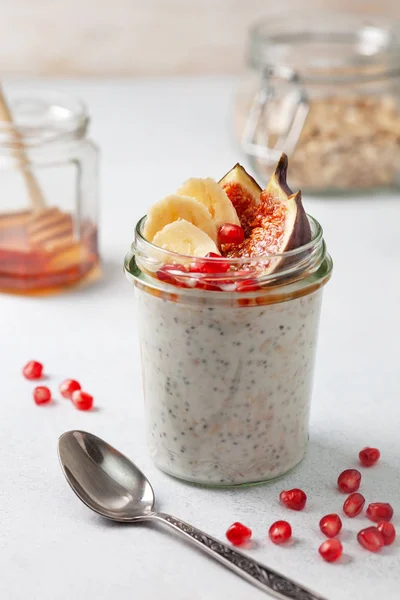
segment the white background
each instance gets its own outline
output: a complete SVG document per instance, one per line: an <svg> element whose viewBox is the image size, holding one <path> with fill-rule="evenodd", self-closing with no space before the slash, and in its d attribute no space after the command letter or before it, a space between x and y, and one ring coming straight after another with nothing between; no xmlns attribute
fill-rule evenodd
<svg viewBox="0 0 400 600"><path fill-rule="evenodd" d="M393 522L399 526L400 385L399 380L400 330L399 244L400 198L380 195L369 198L305 198L306 209L321 221L334 262L334 275L325 290L311 421L311 440L308 456L299 468L283 480L255 488L222 491L197 488L169 478L153 466L146 452L143 427L143 403L133 293L122 272L122 262L133 236L133 226L151 202L172 191L188 176L221 176L240 158L230 136L226 110L236 83L233 79L191 79L108 83L59 82L52 85L86 98L93 116L92 135L103 148L101 231L104 280L91 288L47 298L0 297L0 371L1 375L0 450L0 599L5 600L153 600L254 599L266 596L159 526L114 526L90 512L71 492L60 471L56 451L58 435L69 429L86 429L106 439L137 462L155 486L158 506L222 539L230 523L238 519L253 528L256 545L248 554L309 586L331 600L396 600L400 597L399 543L373 556L355 542L355 532L371 523L364 518L344 519L343 543L346 552L339 564L325 565L316 551L323 538L317 527L321 515L340 510L344 497L334 488L338 473L357 464L357 452L366 444L381 447L381 464L363 472L362 490L368 501L391 501L396 513ZM52 390L66 377L76 377L96 398L96 412L79 413L65 400L57 398L52 406L36 407L30 395L35 383L24 380L20 370L29 359L43 360ZM267 539L268 526L278 518L290 518L296 543L287 549L273 546ZM296 486L304 488L310 500L304 513L289 512L277 504L280 490Z"/></svg>

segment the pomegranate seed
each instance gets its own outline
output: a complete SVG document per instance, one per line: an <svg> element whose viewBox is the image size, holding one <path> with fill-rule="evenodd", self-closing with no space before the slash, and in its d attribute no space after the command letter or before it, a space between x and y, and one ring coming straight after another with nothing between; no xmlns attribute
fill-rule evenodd
<svg viewBox="0 0 400 600"><path fill-rule="evenodd" d="M86 411L91 409L93 405L93 396L81 390L77 390L72 393L72 401L76 408L80 410Z"/></svg>
<svg viewBox="0 0 400 600"><path fill-rule="evenodd" d="M342 492L349 493L355 492L359 489L361 480L361 474L358 470L354 469L347 469L339 475L337 483L339 488Z"/></svg>
<svg viewBox="0 0 400 600"><path fill-rule="evenodd" d="M357 535L357 539L360 544L366 549L372 552L376 552L380 550L384 546L385 542L384 537L381 531L377 527L371 526L360 531Z"/></svg>
<svg viewBox="0 0 400 600"><path fill-rule="evenodd" d="M237 282L236 287L236 291L241 292L245 292L256 291L260 289L257 279L250 279L246 280Z"/></svg>
<svg viewBox="0 0 400 600"><path fill-rule="evenodd" d="M384 539L384 544L387 545L391 545L394 541L396 537L396 532L395 528L392 523L386 522L387 521L382 521L378 523L377 528L382 534Z"/></svg>
<svg viewBox="0 0 400 600"><path fill-rule="evenodd" d="M199 280L198 282L197 280L195 287L198 289L200 289L212 291L222 291L222 288L218 285L214 284L207 280Z"/></svg>
<svg viewBox="0 0 400 600"><path fill-rule="evenodd" d="M182 283L176 279L175 275L179 275L179 272L186 272L184 265L178 264L167 265L169 264L163 266L160 270L157 271L157 275L158 279L167 283L174 285L182 285Z"/></svg>
<svg viewBox="0 0 400 600"><path fill-rule="evenodd" d="M236 278L241 278L242 280L246 277L246 280L252 276L256 277L257 275L256 269L251 267L249 267L245 269L239 269L234 271L234 274Z"/></svg>
<svg viewBox="0 0 400 600"><path fill-rule="evenodd" d="M295 488L289 491L283 490L280 494L280 500L286 507L290 509L299 511L304 509L306 503L307 497L304 491L300 489Z"/></svg>
<svg viewBox="0 0 400 600"><path fill-rule="evenodd" d="M228 529L226 533L226 537L233 545L237 546L242 545L249 541L252 535L252 531L240 522L234 522Z"/></svg>
<svg viewBox="0 0 400 600"><path fill-rule="evenodd" d="M221 256L213 252L209 252L205 257L215 259L213 260L200 260L193 262L190 266L190 272L205 273L224 273L228 271L230 267L229 262L221 258Z"/></svg>
<svg viewBox="0 0 400 600"><path fill-rule="evenodd" d="M287 541L291 538L292 534L292 529L289 523L283 520L280 520L273 523L269 529L269 537L273 543L277 544L281 544Z"/></svg>
<svg viewBox="0 0 400 600"><path fill-rule="evenodd" d="M343 552L343 548L341 542L337 539L329 539L322 543L319 549L319 553L323 559L327 562L333 562L339 559Z"/></svg>
<svg viewBox="0 0 400 600"><path fill-rule="evenodd" d="M220 244L241 244L244 240L245 236L244 231L241 226L235 224L225 223L220 226L218 233L218 239Z"/></svg>
<svg viewBox="0 0 400 600"><path fill-rule="evenodd" d="M343 510L347 517L353 518L358 515L362 510L365 503L365 499L360 493L356 492L351 494L350 494L343 504Z"/></svg>
<svg viewBox="0 0 400 600"><path fill-rule="evenodd" d="M27 363L23 369L23 374L25 378L31 380L40 379L42 375L43 368L42 364L36 361L31 361Z"/></svg>
<svg viewBox="0 0 400 600"><path fill-rule="evenodd" d="M39 386L34 389L33 393L33 397L36 404L39 405L45 404L51 401L51 393L49 388L45 386Z"/></svg>
<svg viewBox="0 0 400 600"><path fill-rule="evenodd" d="M198 260L197 262L192 262L189 266L189 272L194 273L201 273L204 266L204 263L205 261Z"/></svg>
<svg viewBox="0 0 400 600"><path fill-rule="evenodd" d="M369 519L374 522L385 521L389 521L392 519L394 512L392 506L388 503L372 503L367 506L366 514Z"/></svg>
<svg viewBox="0 0 400 600"><path fill-rule="evenodd" d="M342 528L342 522L340 518L337 514L328 514L320 519L319 525L321 532L329 538L333 538L337 536Z"/></svg>
<svg viewBox="0 0 400 600"><path fill-rule="evenodd" d="M59 389L60 393L63 397L67 399L71 399L72 395L73 392L81 389L81 386L78 381L71 379L67 379L60 384Z"/></svg>
<svg viewBox="0 0 400 600"><path fill-rule="evenodd" d="M369 467L373 465L379 460L380 456L380 451L376 448L365 447L365 448L360 451L359 454L359 459L361 464L366 467Z"/></svg>

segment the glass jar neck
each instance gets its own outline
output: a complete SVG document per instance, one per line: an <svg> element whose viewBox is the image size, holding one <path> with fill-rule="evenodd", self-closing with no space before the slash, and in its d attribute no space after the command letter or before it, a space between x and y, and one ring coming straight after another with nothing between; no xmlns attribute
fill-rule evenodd
<svg viewBox="0 0 400 600"><path fill-rule="evenodd" d="M84 138L88 127L89 119L86 107L80 100L59 94L54 92L30 91L11 98L8 103L12 121L0 117L0 151L19 147L38 148L56 144L61 144Z"/></svg>
<svg viewBox="0 0 400 600"><path fill-rule="evenodd" d="M315 219L309 217L312 234L312 239L308 244L284 253L250 258L200 258L180 255L157 247L143 238L142 231L145 218L141 219L136 227L135 238L131 251L125 258L125 272L128 279L141 289L168 299L169 295L178 295L184 303L204 301L208 299L217 304L231 304L237 302L238 298L246 298L258 304L265 304L281 302L308 294L325 284L330 278L333 263L326 249L321 226ZM176 273L172 270L174 283L158 276L164 265L177 266ZM209 266L210 261L227 263L228 268L217 274L214 269L204 268L205 263ZM257 286L246 289L246 284L249 280Z"/></svg>
<svg viewBox="0 0 400 600"><path fill-rule="evenodd" d="M400 76L400 58L399 25L384 19L374 19L367 22L359 16L319 13L306 13L285 15L256 23L251 30L248 58L251 67L261 71L270 66L278 65L292 69L303 82L337 81L350 82Z"/></svg>

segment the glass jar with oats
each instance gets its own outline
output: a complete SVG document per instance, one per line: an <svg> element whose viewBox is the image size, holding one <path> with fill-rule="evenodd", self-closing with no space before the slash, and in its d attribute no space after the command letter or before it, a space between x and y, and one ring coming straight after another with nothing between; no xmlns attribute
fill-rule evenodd
<svg viewBox="0 0 400 600"><path fill-rule="evenodd" d="M282 151L289 155L291 167L291 185L310 193L366 192L384 188L397 188L400 182L400 26L383 19L365 19L356 16L312 13L292 14L269 18L254 25L250 32L248 58L248 71L242 82L236 98L234 116L235 131L244 151L259 179L266 181Z"/></svg>

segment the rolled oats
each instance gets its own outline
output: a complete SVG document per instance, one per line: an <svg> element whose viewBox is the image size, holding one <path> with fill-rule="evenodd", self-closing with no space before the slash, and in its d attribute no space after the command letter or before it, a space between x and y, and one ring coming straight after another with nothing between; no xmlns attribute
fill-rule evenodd
<svg viewBox="0 0 400 600"><path fill-rule="evenodd" d="M291 187L312 190L328 190L365 189L386 186L393 186L400 183L400 110L394 98L390 96L350 96L345 96L317 98L311 101L309 111L298 141L290 158L291 168ZM277 103L269 113L268 118L264 120L264 127L268 127L279 108ZM266 178L270 173L269 167L261 161L256 161L259 170ZM260 144L266 133L259 130L257 136ZM273 145L278 138L270 135L269 144ZM260 122L259 129L263 126Z"/></svg>

